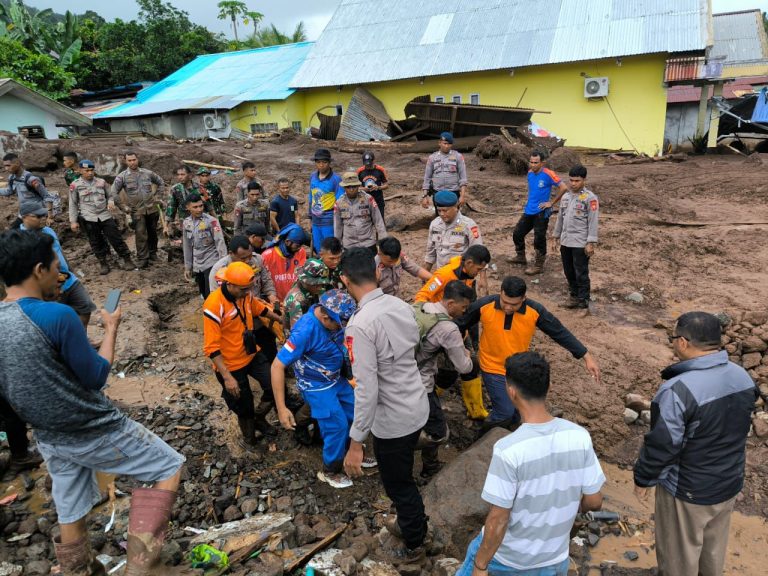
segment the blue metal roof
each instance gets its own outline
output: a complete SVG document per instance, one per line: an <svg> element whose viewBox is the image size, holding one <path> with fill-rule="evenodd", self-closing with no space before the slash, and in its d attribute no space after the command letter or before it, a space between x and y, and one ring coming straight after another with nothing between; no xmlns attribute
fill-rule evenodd
<svg viewBox="0 0 768 576"><path fill-rule="evenodd" d="M299 88L347 85L477 71L511 68L644 54L703 51L710 42L708 26L709 18L708 0L479 0L342 0L340 4L290 85Z"/></svg>
<svg viewBox="0 0 768 576"><path fill-rule="evenodd" d="M198 110L231 109L245 101L284 100L296 91L290 87L290 81L303 62L312 46L312 42L297 43L250 50L202 55L164 79L138 93L135 100L121 106L96 114L94 118L115 118L154 115L179 110Z"/></svg>

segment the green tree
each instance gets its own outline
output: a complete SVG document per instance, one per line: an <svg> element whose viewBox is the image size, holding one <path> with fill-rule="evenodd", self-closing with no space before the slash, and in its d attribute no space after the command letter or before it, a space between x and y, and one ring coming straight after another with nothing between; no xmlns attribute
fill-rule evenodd
<svg viewBox="0 0 768 576"><path fill-rule="evenodd" d="M256 48L272 46L299 42L303 42L307 40L306 31L303 21L300 21L296 26L292 34L287 34L281 31L273 24L259 30L248 40L247 44L251 47Z"/></svg>
<svg viewBox="0 0 768 576"><path fill-rule="evenodd" d="M221 20L231 19L236 44L239 42L237 26L237 21L239 17L246 17L248 12L246 4L239 0L220 0L217 5L219 9L218 19Z"/></svg>
<svg viewBox="0 0 768 576"><path fill-rule="evenodd" d="M253 34L256 35L258 32L258 28L259 24L263 18L263 14L253 11L246 11L245 14L244 25L248 25L250 21L253 24L254 30Z"/></svg>
<svg viewBox="0 0 768 576"><path fill-rule="evenodd" d="M62 99L68 97L69 91L75 84L75 79L72 74L63 70L53 58L28 49L19 41L6 36L0 38L0 77L9 77L54 99Z"/></svg>

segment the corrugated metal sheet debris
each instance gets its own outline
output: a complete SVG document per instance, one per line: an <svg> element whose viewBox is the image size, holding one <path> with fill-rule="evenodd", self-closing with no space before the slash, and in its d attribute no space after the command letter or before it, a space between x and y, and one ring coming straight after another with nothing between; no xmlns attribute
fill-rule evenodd
<svg viewBox="0 0 768 576"><path fill-rule="evenodd" d="M337 138L360 141L366 141L370 140L385 141L390 139L387 130L391 119L382 103L366 89L357 87L343 116Z"/></svg>
<svg viewBox="0 0 768 576"><path fill-rule="evenodd" d="M709 41L709 12L707 0L537 0L534 4L527 0L342 0L331 20L291 83L295 88L345 85L466 72L510 68L642 54L704 51ZM441 42L431 43L444 34L441 26L449 26Z"/></svg>
<svg viewBox="0 0 768 576"><path fill-rule="evenodd" d="M714 44L710 53L710 57L724 57L727 63L746 61L755 61L768 58L768 42L763 24L762 14L760 10L750 10L737 12L718 14L713 15Z"/></svg>

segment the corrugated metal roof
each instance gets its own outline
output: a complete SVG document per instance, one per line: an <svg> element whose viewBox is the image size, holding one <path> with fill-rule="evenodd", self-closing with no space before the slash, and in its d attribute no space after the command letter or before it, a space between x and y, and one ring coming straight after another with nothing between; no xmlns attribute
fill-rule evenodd
<svg viewBox="0 0 768 576"><path fill-rule="evenodd" d="M96 119L154 115L177 110L205 110L220 109L229 110L246 101L282 100L294 93L289 82L308 54L313 43L305 42L266 48L204 55L198 57L163 80L139 92L135 100L122 106L94 115Z"/></svg>
<svg viewBox="0 0 768 576"><path fill-rule="evenodd" d="M0 96L7 94L11 94L15 97L28 102L48 112L56 117L57 125L92 126L92 120L88 117L67 106L60 103L10 78L0 78Z"/></svg>
<svg viewBox="0 0 768 576"><path fill-rule="evenodd" d="M711 58L725 57L727 64L745 61L755 61L768 58L768 44L760 10L745 11L717 14L713 15L714 44L710 52Z"/></svg>
<svg viewBox="0 0 768 576"><path fill-rule="evenodd" d="M709 42L709 9L707 0L538 0L379 0L342 0L326 28L291 83L296 88L356 84L418 77L655 53L668 53L704 50Z"/></svg>

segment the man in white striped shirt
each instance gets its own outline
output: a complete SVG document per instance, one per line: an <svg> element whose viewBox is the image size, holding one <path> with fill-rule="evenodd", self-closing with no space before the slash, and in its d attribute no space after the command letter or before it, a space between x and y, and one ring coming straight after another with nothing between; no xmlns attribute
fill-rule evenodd
<svg viewBox="0 0 768 576"><path fill-rule="evenodd" d="M549 385L549 363L536 352L524 352L508 357L505 364L507 393L521 415L523 424L514 432L496 442L482 496L491 506L482 532L470 543L465 561L455 576L513 576L566 576L568 571L569 534L577 513L600 509L602 504L601 487L606 480L593 449L590 435L583 427L548 414L545 403Z"/></svg>

